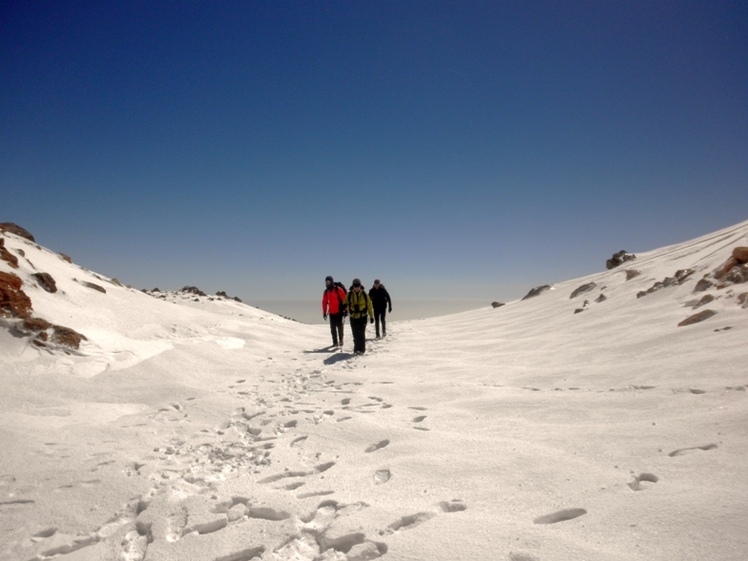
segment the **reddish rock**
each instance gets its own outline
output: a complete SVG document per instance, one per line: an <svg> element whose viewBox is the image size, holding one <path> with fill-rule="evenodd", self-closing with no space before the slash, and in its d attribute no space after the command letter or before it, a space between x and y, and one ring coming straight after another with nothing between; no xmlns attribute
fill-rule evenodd
<svg viewBox="0 0 748 561"><path fill-rule="evenodd" d="M740 294L737 298L738 302L741 306L746 307L748 304L748 292L745 292Z"/></svg>
<svg viewBox="0 0 748 561"><path fill-rule="evenodd" d="M739 284L743 283L748 282L748 263L743 265L734 267L724 276L723 281L734 284Z"/></svg>
<svg viewBox="0 0 748 561"><path fill-rule="evenodd" d="M22 324L24 328L30 331L45 331L53 326L49 322L41 318L33 318L29 317L24 320Z"/></svg>
<svg viewBox="0 0 748 561"><path fill-rule="evenodd" d="M716 269L713 273L714 279L719 279L726 275L731 269L740 263L733 257L731 257L722 265Z"/></svg>
<svg viewBox="0 0 748 561"><path fill-rule="evenodd" d="M710 294L706 294L708 295L704 295L694 307L697 308L702 306L715 300L717 298L716 297Z"/></svg>
<svg viewBox="0 0 748 561"><path fill-rule="evenodd" d="M10 253L8 249L4 245L4 238L0 238L0 260L3 260L9 263L12 268L18 268L18 261L17 257Z"/></svg>
<svg viewBox="0 0 748 561"><path fill-rule="evenodd" d="M87 340L87 338L83 335L70 328L59 326L53 326L54 332L52 338L52 342L62 345L70 347L74 349L78 349L82 340Z"/></svg>
<svg viewBox="0 0 748 561"><path fill-rule="evenodd" d="M37 282L41 288L50 293L54 293L57 291L56 282L50 274L46 273L36 273L32 275Z"/></svg>
<svg viewBox="0 0 748 561"><path fill-rule="evenodd" d="M29 318L31 314L32 304L30 299L22 289L22 280L17 276L11 273L0 272L0 314L11 317Z"/></svg>
<svg viewBox="0 0 748 561"><path fill-rule="evenodd" d="M28 231L21 227L13 223L9 222L0 223L0 231L9 232L29 240L35 242L34 238Z"/></svg>
<svg viewBox="0 0 748 561"><path fill-rule="evenodd" d="M737 247L733 249L732 256L736 260L741 263L748 263L748 247Z"/></svg>
<svg viewBox="0 0 748 561"><path fill-rule="evenodd" d="M58 255L65 261L72 264L72 259L68 255L61 253Z"/></svg>
<svg viewBox="0 0 748 561"><path fill-rule="evenodd" d="M679 323L678 326L686 326L701 322L713 316L718 312L708 309L691 316L684 320Z"/></svg>

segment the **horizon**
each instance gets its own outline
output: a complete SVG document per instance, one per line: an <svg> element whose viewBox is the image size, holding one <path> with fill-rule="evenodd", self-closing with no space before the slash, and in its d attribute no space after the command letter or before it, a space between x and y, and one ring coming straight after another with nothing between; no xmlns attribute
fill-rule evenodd
<svg viewBox="0 0 748 561"><path fill-rule="evenodd" d="M3 195L3 217L29 230L42 246L70 255L76 263L136 287L174 289L190 284L212 293L223 290L244 300L318 297L327 274L343 281L381 279L396 299L514 301L533 287L605 271L605 261L616 251L645 252L742 222L748 215L748 4L742 2L560 4L555 2L459 4L438 0L428 3L288 3L238 2L171 4L5 2L0 10L0 188Z"/></svg>

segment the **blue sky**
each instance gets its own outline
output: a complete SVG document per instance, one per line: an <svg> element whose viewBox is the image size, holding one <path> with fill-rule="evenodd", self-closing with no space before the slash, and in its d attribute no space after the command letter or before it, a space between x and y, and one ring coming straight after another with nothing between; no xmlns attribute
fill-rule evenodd
<svg viewBox="0 0 748 561"><path fill-rule="evenodd" d="M379 276L397 298L477 298L506 301L523 296L530 288L604 270L605 260L618 250L644 251L689 239L748 219L748 4L741 1L582 2L484 1L41 2L5 0L0 9L0 221L16 222L33 233L40 244L71 256L76 263L139 288L177 289L189 284L250 299L319 297L328 273L348 283L356 275L367 284Z"/></svg>

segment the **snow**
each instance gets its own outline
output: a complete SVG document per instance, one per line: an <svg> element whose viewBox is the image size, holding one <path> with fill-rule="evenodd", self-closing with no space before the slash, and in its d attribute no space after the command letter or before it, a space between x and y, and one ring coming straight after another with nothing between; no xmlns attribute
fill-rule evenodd
<svg viewBox="0 0 748 561"><path fill-rule="evenodd" d="M576 560L744 560L748 550L747 309L738 301L748 284L736 284L694 293L696 282L725 263L735 246L748 246L748 221L695 240L644 253L615 269L561 283L533 298L437 318L388 322L388 337L374 341L371 327L365 356L353 357L349 325L343 352L331 353L329 326L301 324L228 299L178 293L146 294L84 269L27 240L5 232L5 245L19 260L18 270L0 260L0 271L18 274L38 316L87 336L78 350L37 346L13 328L15 320L3 319L0 337L0 560L225 560L487 560L529 561ZM640 297L636 295L684 269L695 269L687 279ZM59 292L47 294L31 277L36 271L52 274ZM701 323L679 327L680 322L704 308L718 313ZM594 288L571 299L576 288L594 282ZM717 299L697 308L704 293ZM630 268L641 273L627 281Z"/></svg>

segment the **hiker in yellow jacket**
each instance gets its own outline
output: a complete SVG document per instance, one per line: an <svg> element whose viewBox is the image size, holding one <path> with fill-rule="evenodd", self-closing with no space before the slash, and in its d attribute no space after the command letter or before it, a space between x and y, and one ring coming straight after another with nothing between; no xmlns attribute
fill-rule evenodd
<svg viewBox="0 0 748 561"><path fill-rule="evenodd" d="M372 303L370 298L362 286L360 279L357 278L353 280L351 289L346 296L343 304L349 315L354 344L354 354L361 354L365 353L366 330L367 314L372 324L374 321L374 316Z"/></svg>

